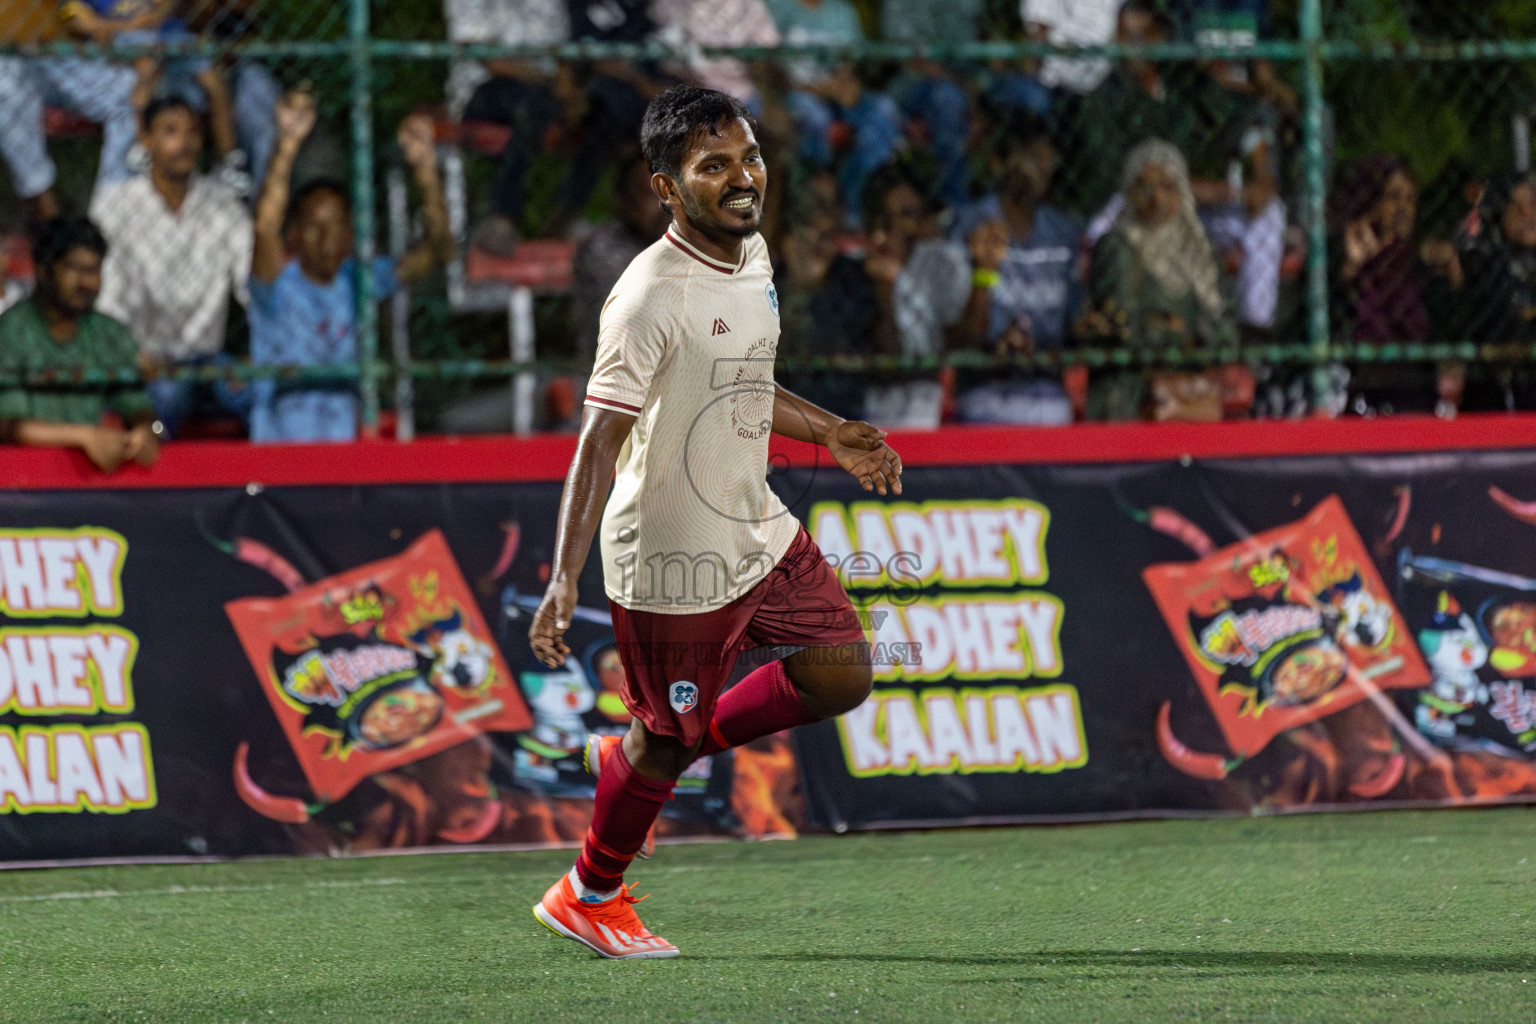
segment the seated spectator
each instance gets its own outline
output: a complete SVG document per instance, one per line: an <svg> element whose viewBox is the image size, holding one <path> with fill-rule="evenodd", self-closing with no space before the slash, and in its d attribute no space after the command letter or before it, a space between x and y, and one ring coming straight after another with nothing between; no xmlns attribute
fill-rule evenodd
<svg viewBox="0 0 1536 1024"><path fill-rule="evenodd" d="M1002 125L989 158L989 178L997 182L998 192L963 209L956 215L953 233L966 241L966 249L950 249L951 256L965 261L957 272L971 284L963 313L949 332L951 348L980 348L1000 354L1061 350L1079 313L1083 293L1078 269L1081 228L1071 217L1046 202L1060 159L1054 144L1037 121L1018 120ZM1058 380L1027 372L999 372L984 384L981 374L962 374L957 410L961 418L971 422L1047 424L1071 422L1071 404Z"/></svg>
<svg viewBox="0 0 1536 1024"><path fill-rule="evenodd" d="M57 169L47 153L44 125L44 103L68 109L102 125L104 138L97 173L98 190L128 175L126 156L137 134L137 120L133 100L139 77L131 67L93 58L0 56L0 152L9 167L15 193L26 203L30 219L37 223L57 215L60 209L53 191ZM52 41L59 32L57 13L49 4L0 3L0 44L33 45Z"/></svg>
<svg viewBox="0 0 1536 1024"><path fill-rule="evenodd" d="M583 375L589 373L594 359L601 311L614 285L632 260L662 236L669 223L667 212L656 200L650 186L651 170L643 155L635 150L621 166L613 219L597 227L579 243L574 253L572 297L574 309L577 357Z"/></svg>
<svg viewBox="0 0 1536 1024"><path fill-rule="evenodd" d="M1235 331L1220 288L1219 266L1209 240L1197 216L1184 157L1170 142L1153 139L1138 145L1127 158L1122 187L1127 203L1110 231L1094 247L1090 285L1090 311L1084 320L1084 333L1099 340L1125 345L1135 350L1222 344L1234 340ZM1095 373L1089 395L1089 418L1117 420L1135 419L1142 415L1150 374L1140 369Z"/></svg>
<svg viewBox="0 0 1536 1024"><path fill-rule="evenodd" d="M833 131L838 122L846 125L851 136L846 151L836 163L845 204L855 206L871 173L891 159L904 140L902 111L889 96L865 88L848 61L830 62L801 57L789 63L787 70L792 88L788 100L799 137L799 159L818 167L834 165ZM857 13L847 0L769 0L769 6L784 44L792 46L856 46L865 40Z"/></svg>
<svg viewBox="0 0 1536 1024"><path fill-rule="evenodd" d="M256 211L249 311L252 362L256 364L295 367L354 366L358 360L356 275L350 205L345 186L325 180L308 182L290 199L290 180L297 151L316 123L314 101L308 94L298 92L287 95L276 111L279 141ZM357 435L357 397L353 385L287 384L268 377L252 384L251 440L259 442L348 441ZM387 298L398 286L412 284L452 258L454 247L436 163L431 121L415 114L402 123L397 136L403 158L412 169L423 198L423 216L429 236L397 259L377 257L371 267L374 299Z"/></svg>
<svg viewBox="0 0 1536 1024"><path fill-rule="evenodd" d="M963 262L948 251L957 244L923 236L927 211L919 183L907 166L893 164L876 171L866 187L863 211L869 242L863 253L843 254L808 240L797 257L821 270L819 280L806 268L790 267L794 306L804 308L804 335L789 342L811 355L941 357L945 350L944 329L955 322L965 302L968 287ZM935 427L940 422L942 388L932 374L845 372L818 373L792 386L805 388L841 416L858 414L861 405L864 417L882 426Z"/></svg>
<svg viewBox="0 0 1536 1024"><path fill-rule="evenodd" d="M1115 193L1119 173L1131 148L1145 138L1163 138L1182 151L1187 149L1194 130L1194 110L1166 82L1157 64L1137 57L1119 60L1103 82L1082 101L1080 116L1075 119L1077 137L1071 140L1068 180L1073 185L1073 206L1086 213L1100 209ZM1171 39L1172 23L1155 0L1125 0L1117 15L1114 42L1124 46L1164 44Z"/></svg>
<svg viewBox="0 0 1536 1024"><path fill-rule="evenodd" d="M127 323L139 345L141 365L147 374L160 375L175 369L228 364L232 361L223 351L230 294L244 305L252 251L252 220L239 196L229 186L198 172L204 137L200 118L184 98L166 97L152 101L143 113L141 142L150 162L148 175L136 176L98 193L91 210L111 246L103 268L102 311ZM248 387L224 382L198 387L189 381L158 376L148 384L158 415L174 436L183 418L195 409L214 415L247 419L250 399Z"/></svg>
<svg viewBox="0 0 1536 1024"><path fill-rule="evenodd" d="M1464 273L1454 244L1443 240L1427 240L1416 250L1413 241L1417 218L1418 185L1405 161L1393 155L1378 155L1362 161L1348 177L1341 195L1338 223L1343 225L1341 272L1344 312L1350 338L1362 342L1423 342L1429 339L1433 320L1442 319L1454 292L1461 288ZM1441 402L1433 369L1421 364L1376 362L1364 364L1353 370L1351 410L1357 412L1430 412Z"/></svg>
<svg viewBox="0 0 1536 1024"><path fill-rule="evenodd" d="M581 76L573 65L544 58L493 59L484 65L489 76L476 87L463 109L463 119L504 125L512 130L499 156L492 191L492 216L476 227L471 240L474 245L500 255L510 255L524 230L540 236L563 235L582 212L617 149L637 135L649 93L636 85L644 75L598 73ZM566 0L447 0L447 14L453 42L552 46L568 42L572 33ZM528 177L537 157L567 142L570 153L549 215L536 224L527 223ZM590 12L582 5L582 25L592 25Z"/></svg>
<svg viewBox="0 0 1536 1024"><path fill-rule="evenodd" d="M37 292L0 315L0 372L20 375L59 372L59 384L7 383L0 385L0 440L43 447L78 448L101 470L110 473L129 460L149 467L157 460L163 428L155 418L149 395L137 384L75 384L68 379L80 371L136 372L136 347L126 325L93 309L101 284L103 255L108 251L107 242L94 225L82 217L57 217L44 223L36 230L33 252L37 278ZM120 418L124 427L103 425L103 416L110 411Z"/></svg>
<svg viewBox="0 0 1536 1024"><path fill-rule="evenodd" d="M103 46L119 43L127 45L197 43L198 39L178 12L178 0L67 0L59 5L59 17L70 37ZM221 160L237 148L231 101L222 76L205 57L176 57L161 61L144 57L135 62L143 89L161 88L166 95L178 96L196 109L208 113L215 155Z"/></svg>

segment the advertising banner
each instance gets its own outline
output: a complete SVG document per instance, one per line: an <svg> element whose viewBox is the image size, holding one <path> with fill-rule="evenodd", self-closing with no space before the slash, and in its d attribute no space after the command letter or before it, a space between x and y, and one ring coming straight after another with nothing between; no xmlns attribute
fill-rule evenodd
<svg viewBox="0 0 1536 1024"><path fill-rule="evenodd" d="M909 467L899 498L867 494L835 467L772 468L770 480L836 570L867 627L875 689L848 715L696 762L663 813L660 837L793 835L797 831L1536 799L1536 452L1497 451L1078 465ZM533 658L525 634L548 577L560 484L524 482L9 492L0 497L0 861L354 852L450 844L544 844L579 841L589 823L593 782L580 763L586 735L627 729L619 657L594 545L562 669Z"/></svg>

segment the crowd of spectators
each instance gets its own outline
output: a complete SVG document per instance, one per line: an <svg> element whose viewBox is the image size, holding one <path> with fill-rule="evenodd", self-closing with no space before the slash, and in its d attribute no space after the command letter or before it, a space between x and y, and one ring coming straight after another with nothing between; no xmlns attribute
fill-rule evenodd
<svg viewBox="0 0 1536 1024"><path fill-rule="evenodd" d="M889 426L1294 415L1311 411L1306 369L1252 372L1244 364L1181 372L1143 368L1143 354L1303 338L1296 92L1271 62L1051 56L1043 60L875 61L859 55L864 42L947 44L1003 37L1072 46L1253 42L1269 32L1267 0L442 0L449 41L551 47L573 42L665 43L665 60L531 58L454 61L440 94L420 99L494 140L465 246L509 259L527 238L568 238L574 246L571 331L577 368L591 362L602 301L625 266L666 228L635 140L647 101L670 84L686 80L731 92L753 112L773 176L764 225L782 297L784 381L837 412ZM153 457L159 439L211 420L255 441L345 440L357 436L357 274L348 183L296 170L317 120L314 96L258 60L155 55L138 58L0 54L0 149L34 232L35 292L0 319L0 363L14 372L138 366L146 387L103 386L94 398L43 383L0 390L0 427L10 439L79 446L100 466ZM1418 181L1404 159L1384 154L1341 168L1329 218L1333 316L1340 340L1528 342L1536 331L1536 178L1472 183L1466 214L1451 238L1424 238L1417 219ZM254 3L184 5L176 0L68 0L0 14L0 42L170 43L240 37L261 13ZM1329 413L1511 408L1536 404L1536 381L1514 371L1470 382L1463 366L1401 363L1334 367ZM402 123L394 140L420 197L420 242L371 266L372 295L382 300L457 257L435 148L443 127L419 112ZM94 191L84 203L58 196L44 128L45 105L99 124L102 141ZM252 364L336 369L331 378L238 380L228 340L247 335ZM1086 372L1016 359L1084 347L1130 350L1130 363ZM766 54L781 46L817 48L785 58L708 56L705 48L738 47ZM118 433L73 429L115 412Z"/></svg>

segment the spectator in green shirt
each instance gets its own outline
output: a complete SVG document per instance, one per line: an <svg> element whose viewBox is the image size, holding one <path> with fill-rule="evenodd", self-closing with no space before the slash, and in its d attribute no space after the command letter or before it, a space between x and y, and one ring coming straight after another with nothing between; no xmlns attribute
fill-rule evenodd
<svg viewBox="0 0 1536 1024"><path fill-rule="evenodd" d="M148 466L158 458L161 427L155 417L150 397L140 383L73 383L79 371L137 371L137 346L126 325L93 309L101 284L101 268L107 245L101 233L89 220L79 217L55 217L39 227L32 250L37 276L37 293L0 315L0 374L57 373L58 384L37 385L26 381L0 384L0 440L30 445L80 449L99 469L110 473L129 460ZM122 419L124 428L102 425L103 414L110 409Z"/></svg>

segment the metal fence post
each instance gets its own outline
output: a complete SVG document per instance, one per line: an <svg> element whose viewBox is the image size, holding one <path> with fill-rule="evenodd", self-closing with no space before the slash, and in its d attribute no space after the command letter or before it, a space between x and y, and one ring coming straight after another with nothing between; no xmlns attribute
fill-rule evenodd
<svg viewBox="0 0 1536 1024"><path fill-rule="evenodd" d="M1306 298L1308 309L1308 341L1314 356L1311 378L1314 409L1328 398L1329 380L1327 361L1330 331L1327 242L1325 219L1326 175L1324 137L1325 105L1323 89L1322 44L1323 31L1321 0L1301 0L1299 15L1300 38L1304 52L1303 70L1304 82L1303 152L1304 172L1303 201L1307 235Z"/></svg>
<svg viewBox="0 0 1536 1024"><path fill-rule="evenodd" d="M348 31L351 77L352 197L356 263L357 333L363 433L370 436L377 432L379 413L378 381L376 371L378 347L378 311L374 300L375 288L373 265L375 255L374 220L374 164L371 97L373 84L369 0L349 0Z"/></svg>

